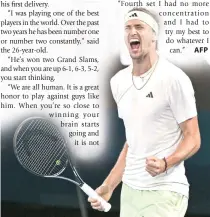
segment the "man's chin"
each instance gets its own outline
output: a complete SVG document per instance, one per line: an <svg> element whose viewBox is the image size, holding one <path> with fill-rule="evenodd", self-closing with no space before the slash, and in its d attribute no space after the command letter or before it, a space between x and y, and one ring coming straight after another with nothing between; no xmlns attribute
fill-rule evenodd
<svg viewBox="0 0 210 217"><path fill-rule="evenodd" d="M141 58L141 54L139 52L137 53L132 53L134 52L130 53L130 57L133 59L137 59Z"/></svg>

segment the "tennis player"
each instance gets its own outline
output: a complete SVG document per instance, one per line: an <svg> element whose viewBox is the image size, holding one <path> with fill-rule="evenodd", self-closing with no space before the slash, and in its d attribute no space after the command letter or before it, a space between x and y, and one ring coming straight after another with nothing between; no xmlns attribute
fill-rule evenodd
<svg viewBox="0 0 210 217"><path fill-rule="evenodd" d="M133 63L132 65L118 72L111 80L111 89L118 108L119 117L123 119L126 133L126 142L113 169L100 187L95 190L108 201L111 197L114 190L122 180L123 182L121 194L121 204L120 217L183 217L187 210L189 194L189 184L185 174L184 161L196 153L200 147L200 136L198 124L196 106L193 87L189 78L183 71L157 54L157 38L159 30L158 22L155 16L149 11L140 7L139 9L133 9L126 14L125 19L125 41ZM100 203L90 197L89 200L93 209L102 210Z"/></svg>

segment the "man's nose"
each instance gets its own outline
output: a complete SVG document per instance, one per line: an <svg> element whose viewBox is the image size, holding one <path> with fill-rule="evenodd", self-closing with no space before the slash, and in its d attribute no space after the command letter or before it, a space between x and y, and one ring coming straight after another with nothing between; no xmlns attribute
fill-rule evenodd
<svg viewBox="0 0 210 217"><path fill-rule="evenodd" d="M133 28L135 27L131 28L131 32L130 33L132 36L137 34L137 32L135 28Z"/></svg>

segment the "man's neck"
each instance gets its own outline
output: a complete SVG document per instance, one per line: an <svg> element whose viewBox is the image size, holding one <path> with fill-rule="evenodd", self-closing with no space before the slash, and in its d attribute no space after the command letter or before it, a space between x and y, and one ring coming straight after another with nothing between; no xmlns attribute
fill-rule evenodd
<svg viewBox="0 0 210 217"><path fill-rule="evenodd" d="M133 59L133 75L138 76L142 75L148 71L155 63L158 59L158 54L156 53L153 55L149 55L145 56L140 59Z"/></svg>

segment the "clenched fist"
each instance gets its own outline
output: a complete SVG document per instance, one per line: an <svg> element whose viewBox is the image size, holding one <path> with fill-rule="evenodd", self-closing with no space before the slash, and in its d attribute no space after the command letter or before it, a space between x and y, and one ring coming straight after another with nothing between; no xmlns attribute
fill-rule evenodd
<svg viewBox="0 0 210 217"><path fill-rule="evenodd" d="M146 158L146 170L150 175L154 177L166 171L167 168L165 167L167 166L164 160L162 159L160 159L154 156Z"/></svg>

